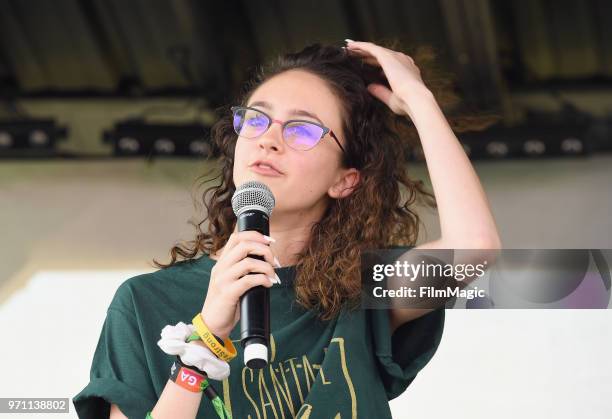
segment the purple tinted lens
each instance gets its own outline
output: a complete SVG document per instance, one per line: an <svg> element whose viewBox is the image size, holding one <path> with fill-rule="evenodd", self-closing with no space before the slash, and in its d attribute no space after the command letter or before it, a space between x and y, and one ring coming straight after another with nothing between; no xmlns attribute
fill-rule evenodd
<svg viewBox="0 0 612 419"><path fill-rule="evenodd" d="M236 133L246 138L254 138L260 136L267 128L269 124L269 120L263 113L249 109L242 109L234 112L234 120L233 122Z"/></svg>
<svg viewBox="0 0 612 419"><path fill-rule="evenodd" d="M284 131L284 137L289 146L299 150L307 150L314 147L318 143L322 136L324 129L317 125L304 122L295 122L287 125Z"/></svg>
<svg viewBox="0 0 612 419"><path fill-rule="evenodd" d="M235 111L233 117L233 126L237 134L239 134L242 126L242 124L244 117L244 112L242 111Z"/></svg>

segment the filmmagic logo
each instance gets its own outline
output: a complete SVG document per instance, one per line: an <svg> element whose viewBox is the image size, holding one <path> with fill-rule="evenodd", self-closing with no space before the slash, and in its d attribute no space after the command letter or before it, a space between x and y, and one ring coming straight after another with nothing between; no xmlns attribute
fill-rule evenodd
<svg viewBox="0 0 612 419"><path fill-rule="evenodd" d="M385 289L382 287L375 287L372 294L376 297L383 298L387 297L392 298L441 298L445 299L456 298L464 298L470 300L476 298L482 298L486 297L486 291L476 287L472 289L461 289L458 287L447 287L444 289L440 289L430 286L424 286L418 287L418 294L416 289L403 286L397 289Z"/></svg>

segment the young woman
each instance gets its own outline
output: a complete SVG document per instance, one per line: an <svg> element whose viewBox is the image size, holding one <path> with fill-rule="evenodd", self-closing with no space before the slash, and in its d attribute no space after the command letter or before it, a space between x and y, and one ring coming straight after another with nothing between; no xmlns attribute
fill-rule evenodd
<svg viewBox="0 0 612 419"><path fill-rule="evenodd" d="M165 269L131 278L119 287L109 309L91 369L91 383L73 399L80 417L212 418L218 416L210 401L168 379L173 359L155 345L164 326L188 322L199 315L219 343L231 348L231 342L236 343L237 357L229 362L230 375L221 381L211 381L232 418L391 418L388 401L402 393L432 357L442 337L444 310L363 310L358 307L360 249L415 246L420 220L412 207L419 197L432 198L419 182L409 179L404 158L407 140L398 134L398 119L412 123L418 132L436 197L441 223L441 237L418 248L498 248L500 244L493 217L476 174L412 57L369 42L348 41L345 47L312 45L302 51L282 56L255 76L236 105L215 124L211 137L222 154L220 182L202 195L207 209L205 219L197 225L197 239L171 249L172 261L166 265L155 263ZM270 288L271 310L270 363L264 369L250 369L242 364L242 348L239 346L239 299L249 288L260 285ZM251 180L263 181L271 190L277 202L270 219L270 238L257 232L238 232L230 201L237 186ZM263 256L265 261L247 257L248 253ZM188 344L206 346L200 339ZM209 221L205 232L199 226Z"/></svg>

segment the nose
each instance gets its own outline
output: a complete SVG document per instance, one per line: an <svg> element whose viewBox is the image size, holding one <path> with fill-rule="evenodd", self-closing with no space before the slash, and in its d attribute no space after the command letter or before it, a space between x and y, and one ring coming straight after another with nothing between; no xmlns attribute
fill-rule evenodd
<svg viewBox="0 0 612 419"><path fill-rule="evenodd" d="M282 131L282 122L274 120L266 132L259 137L258 142L258 146L263 149L270 149L279 152L284 150L284 141Z"/></svg>

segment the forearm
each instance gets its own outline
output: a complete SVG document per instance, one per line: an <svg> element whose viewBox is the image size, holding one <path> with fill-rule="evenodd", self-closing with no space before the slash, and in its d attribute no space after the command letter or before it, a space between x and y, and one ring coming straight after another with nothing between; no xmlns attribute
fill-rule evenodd
<svg viewBox="0 0 612 419"><path fill-rule="evenodd" d="M182 387L170 380L168 380L164 389L157 403L152 411L153 419L178 418L187 418L191 419L196 417L201 401L203 392L192 392ZM190 344L194 344L206 347L204 343L200 341L194 341Z"/></svg>
<svg viewBox="0 0 612 419"><path fill-rule="evenodd" d="M199 409L203 393L201 392L192 392L185 389L173 382L168 380L162 393L151 413L154 419L180 418L191 419L195 418Z"/></svg>
<svg viewBox="0 0 612 419"><path fill-rule="evenodd" d="M406 111L414 123L419 135L432 185L438 206L442 239L447 246L456 248L475 245L496 246L499 241L496 225L485 194L477 175L462 146L452 130L433 95L426 87L422 86L412 90L408 99L404 100L407 107Z"/></svg>
<svg viewBox="0 0 612 419"><path fill-rule="evenodd" d="M202 391L196 392L190 391L182 385L187 385L190 389L199 388L198 381L192 382L188 374L184 379L183 376L183 370L174 370L173 377L176 376L176 383L170 379L167 382L158 401L151 412L153 419L176 418L196 418L203 395ZM224 333L214 326L214 322L210 322L213 326L207 326L210 331L221 339L219 343L223 344L223 341L229 337L229 333ZM199 339L192 340L190 337L188 346L195 345L208 349L208 345ZM194 371L187 366L182 366L188 370L184 372ZM201 377L197 370L193 372L199 377ZM176 362L177 368L182 368ZM177 384L180 381L181 385Z"/></svg>

